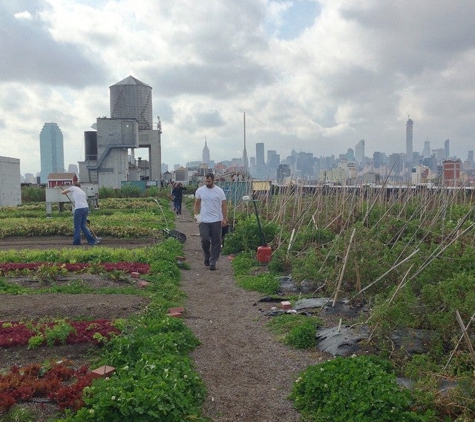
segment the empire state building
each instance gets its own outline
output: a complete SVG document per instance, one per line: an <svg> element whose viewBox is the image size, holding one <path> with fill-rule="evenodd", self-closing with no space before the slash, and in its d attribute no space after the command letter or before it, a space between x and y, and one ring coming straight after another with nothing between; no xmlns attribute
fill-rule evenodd
<svg viewBox="0 0 475 422"><path fill-rule="evenodd" d="M207 145L207 141L205 139L205 145L202 152L202 163L205 164L209 164L210 160L210 153L209 149Z"/></svg>

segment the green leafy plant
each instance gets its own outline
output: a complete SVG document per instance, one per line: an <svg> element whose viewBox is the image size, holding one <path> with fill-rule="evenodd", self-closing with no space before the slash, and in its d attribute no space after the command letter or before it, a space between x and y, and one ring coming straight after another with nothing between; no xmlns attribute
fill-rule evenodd
<svg viewBox="0 0 475 422"><path fill-rule="evenodd" d="M55 324L51 327L45 327L44 334L45 339L48 346L51 346L55 344L65 344L67 337L76 330L68 323L64 320L60 320L55 322Z"/></svg>
<svg viewBox="0 0 475 422"><path fill-rule="evenodd" d="M200 416L200 407L205 395L204 385L194 371L190 358L165 353L159 355L152 359L142 359L132 366L127 365L117 369L117 376L113 376L109 379L101 379L84 390L84 401L86 406L78 411L76 415L64 419L64 421L103 421L118 422L126 420L131 421L151 422L159 420L165 422L181 422L185 420L202 420Z"/></svg>
<svg viewBox="0 0 475 422"><path fill-rule="evenodd" d="M389 365L380 360L366 356L359 356L351 358L344 358L338 357L332 360L321 364L308 367L295 382L290 397L294 402L295 407L306 417L314 421L342 422L351 421L366 422L383 421L388 422L415 421L430 421L433 415L430 411L423 415L411 410L412 401L410 392L400 388L397 384L395 375L389 371Z"/></svg>
<svg viewBox="0 0 475 422"><path fill-rule="evenodd" d="M34 326L34 330L38 333L31 337L28 342L28 348L32 349L36 348L45 343L49 346L52 346L56 344L65 344L68 337L71 333L75 332L75 329L68 323L64 320L57 320L51 324L41 324Z"/></svg>
<svg viewBox="0 0 475 422"><path fill-rule="evenodd" d="M252 216L239 221L232 233L226 235L226 241L222 251L224 254L228 254L246 251L255 251L262 243L260 230L255 216ZM279 226L273 222L269 222L261 221L262 229L266 243L271 243L279 230Z"/></svg>
<svg viewBox="0 0 475 422"><path fill-rule="evenodd" d="M308 349L316 346L316 329L321 325L321 320L317 318L296 314L282 314L269 320L268 325L271 331L278 336L279 340L282 342L298 349Z"/></svg>
<svg viewBox="0 0 475 422"><path fill-rule="evenodd" d="M22 407L18 405L14 405L4 416L0 416L0 422L36 422L36 417L32 410Z"/></svg>
<svg viewBox="0 0 475 422"><path fill-rule="evenodd" d="M68 272L66 269L57 266L47 265L42 265L38 267L35 273L35 278L41 282L45 283L49 282L53 282L57 280L59 276L64 275Z"/></svg>
<svg viewBox="0 0 475 422"><path fill-rule="evenodd" d="M249 290L257 291L269 295L275 294L279 291L280 285L279 280L272 274L267 273L254 276L237 276L237 285L244 289Z"/></svg>

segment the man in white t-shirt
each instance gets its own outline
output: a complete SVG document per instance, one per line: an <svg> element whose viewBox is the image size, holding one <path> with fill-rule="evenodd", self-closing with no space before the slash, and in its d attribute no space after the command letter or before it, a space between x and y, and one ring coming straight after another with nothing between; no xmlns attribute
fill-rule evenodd
<svg viewBox="0 0 475 422"><path fill-rule="evenodd" d="M199 230L204 257L204 265L209 267L210 270L216 270L216 264L220 255L222 238L222 227L227 226L227 214L226 197L222 189L214 184L214 173L207 173L205 177L205 185L197 189L195 193L194 214L195 221L197 221L197 215L200 214L200 219Z"/></svg>
<svg viewBox="0 0 475 422"><path fill-rule="evenodd" d="M86 193L81 189L79 183L76 183L61 192L66 195L70 193L72 196L71 202L74 202L74 215L73 213L74 230L73 245L81 245L81 231L83 232L89 245L95 245L101 242L100 240L93 237L87 226L87 217L89 213L89 210Z"/></svg>

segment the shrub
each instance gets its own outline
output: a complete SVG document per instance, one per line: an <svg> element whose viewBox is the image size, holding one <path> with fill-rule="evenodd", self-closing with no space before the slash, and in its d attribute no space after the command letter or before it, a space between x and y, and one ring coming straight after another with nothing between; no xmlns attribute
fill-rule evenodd
<svg viewBox="0 0 475 422"><path fill-rule="evenodd" d="M459 326L455 315L458 310L462 319L466 324L472 317L473 311L475 308L475 275L462 273L438 283L437 285L425 285L422 290L421 301L424 305L424 313L427 319L429 328L436 330L445 342L455 345L460 335ZM444 312L439 312L442 308Z"/></svg>
<svg viewBox="0 0 475 422"><path fill-rule="evenodd" d="M287 336L286 341L285 339L286 344L290 345L298 349L308 349L316 346L316 331L317 325L315 321L309 318L307 318L300 324L291 330Z"/></svg>
<svg viewBox="0 0 475 422"><path fill-rule="evenodd" d="M316 346L316 329L321 323L321 319L295 314L289 314L285 313L271 319L268 324L271 331L279 336L279 339L286 344L299 349L308 349Z"/></svg>
<svg viewBox="0 0 475 422"><path fill-rule="evenodd" d="M263 293L268 295L272 295L278 293L280 287L280 283L274 275L270 274L261 274L256 276L237 276L237 285L244 289L251 290Z"/></svg>
<svg viewBox="0 0 475 422"><path fill-rule="evenodd" d="M226 236L226 242L221 253L228 254L246 251L255 251L262 243L260 230L255 216L251 216L239 222L234 229L234 231ZM270 243L278 233L279 227L276 223L270 222L266 222L261 224L266 243Z"/></svg>
<svg viewBox="0 0 475 422"><path fill-rule="evenodd" d="M322 364L308 367L295 382L290 398L294 401L295 407L306 417L310 420L322 422L345 422L349 421L368 422L380 421L391 422L414 421L429 421L430 415L422 416L410 410L411 400L410 391L402 390L397 384L395 375L388 371L388 365L383 361L367 356L359 356L351 358L344 358L338 357Z"/></svg>
<svg viewBox="0 0 475 422"><path fill-rule="evenodd" d="M117 374L108 379L101 379L84 390L84 401L86 406L82 408L73 416L63 421L102 421L115 422L130 421L145 422L149 421L180 422L187 420L200 421L200 408L205 395L205 387L193 369L192 361L186 356L166 354L154 355L150 360L142 359L133 366L125 366L117 369Z"/></svg>
<svg viewBox="0 0 475 422"><path fill-rule="evenodd" d="M44 202L46 199L46 193L45 189L38 187L23 187L21 190L22 203L31 202Z"/></svg>

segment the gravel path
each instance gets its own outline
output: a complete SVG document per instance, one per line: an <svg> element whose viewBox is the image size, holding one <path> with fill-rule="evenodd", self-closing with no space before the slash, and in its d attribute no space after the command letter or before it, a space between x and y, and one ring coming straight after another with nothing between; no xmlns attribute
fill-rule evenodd
<svg viewBox="0 0 475 422"><path fill-rule="evenodd" d="M217 264L217 271L211 271L204 266L197 226L187 209L184 213L176 219L176 229L186 234L185 254L191 269L182 272L182 287L187 295L184 315L186 323L192 330L202 343L192 354L198 371L207 387L209 395L204 407L204 414L215 422L236 421L257 422L288 422L299 421L300 417L287 397L291 390L292 384L299 372L309 365L317 362L324 355L317 351L299 351L278 343L265 326L268 317L264 316L258 301L260 297L259 293L242 290L235 285L231 261L228 256L222 256Z"/></svg>

